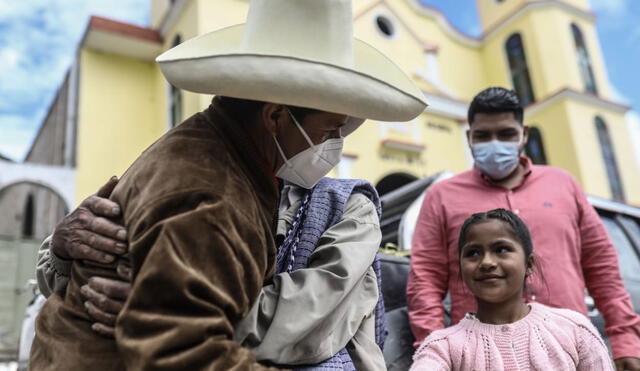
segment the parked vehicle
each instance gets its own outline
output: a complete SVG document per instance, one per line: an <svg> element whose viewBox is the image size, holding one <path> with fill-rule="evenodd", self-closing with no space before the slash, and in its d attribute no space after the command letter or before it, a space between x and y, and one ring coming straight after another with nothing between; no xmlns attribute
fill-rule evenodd
<svg viewBox="0 0 640 371"><path fill-rule="evenodd" d="M389 371L407 371L412 363L414 337L409 327L406 298L406 287L409 269L411 241L419 211L424 199L425 190L438 181L450 177L452 173L444 172L405 185L381 197L382 207L381 225L382 235L382 256L381 260L382 288L385 305L387 327L389 332L384 351L385 360ZM589 196L588 199L599 215L618 253L621 274L627 289L632 299L635 310L640 314L640 209L620 203ZM603 318L594 306L594 300L585 292L585 303L591 320L605 338ZM445 324L449 323L448 315L450 307L448 297L444 299L445 313Z"/></svg>

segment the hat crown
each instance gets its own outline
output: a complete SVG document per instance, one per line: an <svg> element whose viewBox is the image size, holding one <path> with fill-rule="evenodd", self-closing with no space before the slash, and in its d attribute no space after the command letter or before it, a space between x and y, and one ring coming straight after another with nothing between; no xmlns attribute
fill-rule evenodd
<svg viewBox="0 0 640 371"><path fill-rule="evenodd" d="M277 55L285 55L297 58L328 63L348 68L354 66L353 37L353 21L351 0L252 0L249 9L246 26L240 49L256 54Z"/></svg>

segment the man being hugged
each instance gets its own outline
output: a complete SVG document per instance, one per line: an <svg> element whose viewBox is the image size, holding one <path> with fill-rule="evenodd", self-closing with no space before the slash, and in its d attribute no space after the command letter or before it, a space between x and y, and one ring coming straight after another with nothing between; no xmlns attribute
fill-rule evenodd
<svg viewBox="0 0 640 371"><path fill-rule="evenodd" d="M105 263L74 259L66 291L50 295L38 318L30 363L31 370L258 370L269 369L234 339L236 325L250 311L264 284L273 278L276 258L275 230L279 191L276 174L289 173L292 181L312 187L306 175L335 165L333 142L340 137L343 125L368 118L385 121L408 121L422 112L426 105L420 91L392 62L371 47L353 37L351 0L252 0L247 23L218 30L183 43L157 58L164 75L173 86L194 92L217 95L209 108L192 116L158 140L141 155L125 173L109 198L122 208L122 225L128 230L129 252ZM102 337L92 330L93 321L85 308L81 288L94 276L125 280L130 273L132 288L115 325L115 340ZM232 108L236 99L257 102L257 108L247 117ZM303 153L304 161L290 161ZM319 155L307 157L309 150Z"/></svg>

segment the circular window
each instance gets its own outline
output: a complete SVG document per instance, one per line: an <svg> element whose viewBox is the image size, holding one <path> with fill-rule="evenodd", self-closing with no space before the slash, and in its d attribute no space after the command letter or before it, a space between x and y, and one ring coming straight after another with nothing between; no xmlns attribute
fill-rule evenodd
<svg viewBox="0 0 640 371"><path fill-rule="evenodd" d="M393 36L394 32L394 27L392 22L387 17L383 16L378 16L376 19L376 23L378 28L385 36L389 37Z"/></svg>

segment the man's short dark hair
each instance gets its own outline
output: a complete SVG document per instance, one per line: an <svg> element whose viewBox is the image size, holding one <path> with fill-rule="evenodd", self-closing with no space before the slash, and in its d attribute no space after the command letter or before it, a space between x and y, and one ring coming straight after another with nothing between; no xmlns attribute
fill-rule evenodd
<svg viewBox="0 0 640 371"><path fill-rule="evenodd" d="M470 105L468 112L468 121L469 125L472 125L475 114L479 113L492 114L505 113L512 112L515 118L519 123L523 124L523 109L519 99L515 92L501 87L491 87L482 91L475 96Z"/></svg>

